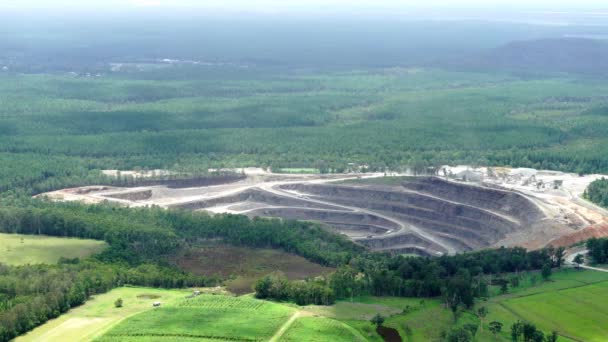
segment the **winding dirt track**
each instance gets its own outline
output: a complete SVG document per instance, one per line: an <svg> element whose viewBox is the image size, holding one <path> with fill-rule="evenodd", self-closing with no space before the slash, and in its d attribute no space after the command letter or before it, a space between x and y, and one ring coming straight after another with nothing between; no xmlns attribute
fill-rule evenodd
<svg viewBox="0 0 608 342"><path fill-rule="evenodd" d="M280 185L267 185L260 187L264 190L275 194L281 196L289 197L313 203L327 205L337 206L354 213L362 213L375 216L386 220L392 222L398 226L398 230L390 230L382 236L384 238L404 233L406 231L412 232L422 238L442 247L450 254L454 254L458 251L456 248L447 242L428 233L423 230L418 228L414 225L408 224L378 212L366 209L338 204L331 202L308 198L306 194L302 194L295 191L288 191L280 189Z"/></svg>
<svg viewBox="0 0 608 342"><path fill-rule="evenodd" d="M306 312L302 311L298 311L292 315L277 331L269 340L269 342L275 342L280 341L283 336L289 329L297 319L303 316L309 316L311 315Z"/></svg>

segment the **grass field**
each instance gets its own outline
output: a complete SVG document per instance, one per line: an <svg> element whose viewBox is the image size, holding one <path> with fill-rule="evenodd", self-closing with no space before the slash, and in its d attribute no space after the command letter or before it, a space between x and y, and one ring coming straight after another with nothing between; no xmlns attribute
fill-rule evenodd
<svg viewBox="0 0 608 342"><path fill-rule="evenodd" d="M0 263L12 265L38 264L40 263L55 264L61 257L70 258L83 258L100 252L106 247L106 243L101 241L71 238L62 238L43 236L12 234L8 234L0 233Z"/></svg>
<svg viewBox="0 0 608 342"><path fill-rule="evenodd" d="M328 341L343 342L366 341L366 338L350 326L336 320L319 317L301 317L296 320L280 340L288 342L307 342Z"/></svg>
<svg viewBox="0 0 608 342"><path fill-rule="evenodd" d="M605 341L608 334L606 330L608 299L608 273L585 270L564 269L554 273L548 282L538 281L533 287L528 280L532 275L525 276L520 287L510 289L508 294L490 298L487 302L478 303L478 306L487 306L489 313L485 320L485 330L479 333L479 338L489 339L494 337L487 331L488 323L495 320L504 324L503 331L498 340L510 341L509 327L518 320L526 320L534 323L545 332L557 331L560 335L560 341Z"/></svg>
<svg viewBox="0 0 608 342"><path fill-rule="evenodd" d="M380 314L386 318L385 326L396 329L405 341L440 341L442 332L454 325L452 314L442 306L440 300L433 299L387 297L369 297L354 298L353 302L347 301L342 301L332 306L309 306L304 309L315 314L342 321L356 330L369 341L382 341L381 337L376 333L375 328L369 321L375 314ZM456 324L463 324L476 321L475 317L466 313L461 316Z"/></svg>
<svg viewBox="0 0 608 342"><path fill-rule="evenodd" d="M151 310L153 301L161 301L163 305L167 305L190 294L190 291L180 290L170 290L129 287L122 287L101 295L96 296L81 306L73 309L56 319L52 320L37 328L27 334L16 339L15 342L40 341L89 341L99 336L119 322L128 317L146 310ZM119 298L123 298L123 308L115 308L114 301Z"/></svg>
<svg viewBox="0 0 608 342"><path fill-rule="evenodd" d="M605 341L608 334L605 323L608 319L608 273L567 269L554 272L550 281L543 282L539 274L531 273L524 275L519 287L510 289L507 295L494 295L486 301L479 300L476 307L486 306L490 312L484 321L484 330L477 331L476 341L510 341L510 326L518 320L529 321L535 324L547 334L554 330L560 334L560 341ZM370 341L382 341L369 322L369 318L377 313L387 317L385 325L397 329L405 341L441 341L441 333L456 325L462 325L467 323L480 324L479 320L472 311L463 311L455 324L451 312L443 307L439 299L400 298L382 297L356 297L354 303L340 302L330 307L307 307L308 311L342 321L354 328ZM489 332L487 324L492 321L498 321L504 324L502 333L496 336ZM538 279L535 283L529 280L536 275Z"/></svg>
<svg viewBox="0 0 608 342"><path fill-rule="evenodd" d="M363 303L361 298L359 298L354 302L345 301L339 302L332 306L318 306L312 305L306 307L306 310L317 315L343 320L362 320L366 321L372 318L376 314L378 313L386 317L401 313L403 309L380 304L370 301L370 303Z"/></svg>
<svg viewBox="0 0 608 342"><path fill-rule="evenodd" d="M608 281L596 284L563 290L552 291L531 296L508 300L503 303L506 308L511 310L517 315L534 322L540 327L546 330L556 330L562 335L585 341L606 341L608 334L608 291Z"/></svg>
<svg viewBox="0 0 608 342"><path fill-rule="evenodd" d="M142 341L147 341L149 337L162 337L178 338L185 337L221 340L251 341L268 340L297 310L285 305L257 300L247 296L241 297L202 294L196 297L188 299L183 298L134 316L117 325L105 334L101 341L113 341L124 337L138 338Z"/></svg>
<svg viewBox="0 0 608 342"><path fill-rule="evenodd" d="M441 341L442 332L467 323L481 324L471 310L462 312L455 323L451 312L443 307L440 299L431 299L387 297L357 297L350 301L341 301L332 306L310 306L300 307L290 304L261 301L249 296L234 297L226 295L205 293L193 298L186 298L191 292L187 290L166 290L124 287L96 297L85 304L19 338L16 342L29 341L117 341L137 342L146 341L214 341L223 340L246 341L382 341L369 319L378 313L386 317L385 326L396 329L405 341ZM476 341L510 341L510 326L518 320L531 321L547 334L554 330L560 334L560 341L604 341L608 333L608 273L582 270L565 269L554 273L552 280L512 289L507 295L499 295L478 301L476 307L487 306L489 313L483 323L484 329L477 332ZM488 323L495 320L503 323L503 331L494 337L488 330ZM113 303L118 297L124 300L124 308L115 308ZM154 308L150 305L155 301L162 301L161 307Z"/></svg>
<svg viewBox="0 0 608 342"><path fill-rule="evenodd" d="M248 296L235 297L229 296L203 294L194 298L177 300L155 309L143 312L128 319L117 325L96 341L139 341L160 340L165 341L197 339L244 341L319 341L323 340L340 341L366 341L364 337L352 327L334 319L316 316L312 317L305 307L300 309L294 306L257 300Z"/></svg>
<svg viewBox="0 0 608 342"><path fill-rule="evenodd" d="M565 268L553 272L549 281L543 281L540 272L527 272L521 275L520 285L516 287L509 286L508 295L521 297L540 293L548 291L553 291L582 286L604 281L608 281L608 273L583 270L577 270L570 268ZM499 286L490 286L490 292L491 296L499 296Z"/></svg>

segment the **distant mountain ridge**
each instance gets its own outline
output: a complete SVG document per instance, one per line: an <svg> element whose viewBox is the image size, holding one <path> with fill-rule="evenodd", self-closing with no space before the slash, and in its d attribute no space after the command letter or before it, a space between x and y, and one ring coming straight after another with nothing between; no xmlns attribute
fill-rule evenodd
<svg viewBox="0 0 608 342"><path fill-rule="evenodd" d="M460 69L486 71L490 70L520 72L560 72L599 75L608 75L608 41L584 38L553 38L546 39L523 41L515 41L499 47L474 56L470 56L453 61L447 62L447 66Z"/></svg>

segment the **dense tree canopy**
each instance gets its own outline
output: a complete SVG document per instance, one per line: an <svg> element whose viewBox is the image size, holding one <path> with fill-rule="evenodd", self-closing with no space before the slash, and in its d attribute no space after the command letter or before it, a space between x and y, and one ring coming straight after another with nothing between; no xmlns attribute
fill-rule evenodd
<svg viewBox="0 0 608 342"><path fill-rule="evenodd" d="M603 264L608 263L608 238L593 238L586 241L586 246L588 250L588 254L591 259L593 263Z"/></svg>
<svg viewBox="0 0 608 342"><path fill-rule="evenodd" d="M176 171L204 172L207 168L252 166L273 167L318 167L333 172L348 170L349 165L367 165L369 170L402 169L406 167L463 164L530 167L583 173L608 172L607 148L608 124L603 97L608 87L605 81L576 77L569 79L540 77L522 78L501 74L463 73L434 70L370 70L342 73L289 72L259 67L245 71L227 67L221 70L212 68L199 70L175 68L134 73L117 73L100 77L0 74L0 91L4 95L0 113L0 192L19 189L32 194L64 187L112 182L99 171L103 169L170 169Z"/></svg>
<svg viewBox="0 0 608 342"><path fill-rule="evenodd" d="M608 208L608 179L604 178L595 181L590 184L584 193L584 197L594 203L604 207Z"/></svg>

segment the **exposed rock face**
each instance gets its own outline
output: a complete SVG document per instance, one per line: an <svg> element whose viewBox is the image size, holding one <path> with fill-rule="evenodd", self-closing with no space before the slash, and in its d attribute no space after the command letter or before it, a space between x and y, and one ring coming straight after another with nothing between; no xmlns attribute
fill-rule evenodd
<svg viewBox="0 0 608 342"><path fill-rule="evenodd" d="M209 208L217 205L234 203L249 202L260 203L266 206L302 207L307 208L318 208L339 210L341 208L330 205L324 205L313 203L298 199L289 197L279 196L269 192L258 189L249 189L229 196L221 197L217 197L209 199L189 201L169 206L172 207L193 210Z"/></svg>
<svg viewBox="0 0 608 342"><path fill-rule="evenodd" d="M398 228L397 224L385 219L371 214L343 211L328 211L316 209L290 208L265 208L253 210L248 214L251 216L257 216L280 217L291 219L308 220L320 221L339 229L340 231L347 232L351 231L365 234L370 233L384 233ZM347 233L347 235L356 235Z"/></svg>
<svg viewBox="0 0 608 342"><path fill-rule="evenodd" d="M587 185L604 175L591 175L583 177L579 175L529 169L491 168L465 166L443 166L444 175L462 174L467 179L479 174L482 180L474 183L455 181L437 177L416 177L397 175L402 183L395 183L396 178L384 179L382 173L334 174L274 174L259 170L244 169L223 175L186 180L150 181L149 185L138 184L137 188L93 186L60 190L42 195L57 200L65 201L80 200L89 203L112 201L129 206L157 205L161 207L247 215L251 217L262 216L315 221L374 250L425 255L449 254L490 247L515 246L536 249L551 243L555 245L568 245L590 236L605 236L608 223L608 210L597 207L580 198Z"/></svg>
<svg viewBox="0 0 608 342"><path fill-rule="evenodd" d="M401 187L335 185L293 184L282 186L286 190L295 191L336 204L373 211L422 230L436 238L438 241L429 241L412 230L405 229L402 234L385 234L357 240L374 249L391 250L407 250L431 251L445 253L447 245L458 251L472 250L491 246L503 239L508 234L519 231L545 218L544 214L536 205L519 193L446 181L433 177L417 179L403 183ZM321 221L334 226L340 231L344 231L349 222L316 218ZM275 212L275 216L285 216L280 212Z"/></svg>
<svg viewBox="0 0 608 342"><path fill-rule="evenodd" d="M252 217L260 216L315 221L374 250L425 255L442 255L514 243L522 246L527 240L539 244L550 242L560 228L554 218L549 218L541 208L527 197L515 191L445 180L435 177L410 177L401 184L392 186L361 183L335 183L321 177L310 179L274 175L263 181L235 182L237 178L223 179L225 186L206 186L183 189L176 189L171 185L114 190L99 193L103 198L146 205L159 203L166 207L242 214ZM530 238L529 231L536 231L535 240Z"/></svg>
<svg viewBox="0 0 608 342"><path fill-rule="evenodd" d="M445 200L457 202L475 207L493 211L516 218L522 223L528 223L538 221L544 217L543 213L528 199L516 192L451 182L446 181L439 178L429 177L402 183L403 188L426 193L441 198Z"/></svg>

